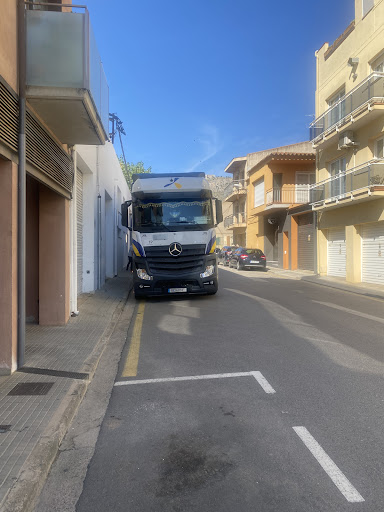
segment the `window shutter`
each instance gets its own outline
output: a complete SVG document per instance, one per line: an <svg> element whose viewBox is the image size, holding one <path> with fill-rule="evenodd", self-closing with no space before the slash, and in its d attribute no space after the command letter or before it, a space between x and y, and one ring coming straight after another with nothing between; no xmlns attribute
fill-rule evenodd
<svg viewBox="0 0 384 512"><path fill-rule="evenodd" d="M263 204L264 204L264 179L261 179L254 184L254 207L257 207Z"/></svg>

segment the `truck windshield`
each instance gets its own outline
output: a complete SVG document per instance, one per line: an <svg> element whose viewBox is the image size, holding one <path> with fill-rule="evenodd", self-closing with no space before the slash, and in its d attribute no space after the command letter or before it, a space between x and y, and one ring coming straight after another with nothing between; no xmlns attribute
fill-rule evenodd
<svg viewBox="0 0 384 512"><path fill-rule="evenodd" d="M157 200L138 200L133 203L133 229L141 232L164 231L205 230L213 227L212 203L210 199Z"/></svg>

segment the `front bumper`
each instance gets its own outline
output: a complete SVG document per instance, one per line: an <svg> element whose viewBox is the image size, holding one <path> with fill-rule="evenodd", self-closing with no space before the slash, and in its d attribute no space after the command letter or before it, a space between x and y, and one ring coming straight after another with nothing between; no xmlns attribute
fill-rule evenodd
<svg viewBox="0 0 384 512"><path fill-rule="evenodd" d="M149 280L138 278L135 262L133 266L133 282L134 292L136 296L153 296L176 295L201 294L212 294L216 292L218 288L218 282L217 265L215 260L213 274L205 278L200 277L200 272L179 273L176 271L173 273L164 273L150 274L147 269L148 275L152 278ZM143 268L142 260L140 266L140 268ZM213 263L206 261L207 265Z"/></svg>

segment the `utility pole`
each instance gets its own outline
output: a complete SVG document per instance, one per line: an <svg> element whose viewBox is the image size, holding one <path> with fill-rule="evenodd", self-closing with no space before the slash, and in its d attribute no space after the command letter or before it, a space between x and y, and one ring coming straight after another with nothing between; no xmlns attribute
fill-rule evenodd
<svg viewBox="0 0 384 512"><path fill-rule="evenodd" d="M122 122L119 118L115 113L109 113L109 119L112 124L112 132L110 133L110 137L113 145L115 138L116 132L118 132L121 148L125 167L125 173L129 188L131 188L132 183L128 172L127 164L123 145L121 135L126 135Z"/></svg>

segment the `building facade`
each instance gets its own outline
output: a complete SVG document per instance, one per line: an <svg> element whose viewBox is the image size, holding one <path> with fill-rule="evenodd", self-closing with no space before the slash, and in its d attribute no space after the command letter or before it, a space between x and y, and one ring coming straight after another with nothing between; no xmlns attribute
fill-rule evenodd
<svg viewBox="0 0 384 512"><path fill-rule="evenodd" d="M268 262L285 268L314 270L315 262L315 240L313 214L309 202L309 186L315 182L315 152L309 142L303 142L248 154L246 157L234 158L224 171L233 174L233 180L227 190L227 201L233 201L233 215L227 219L234 234L234 244L260 249L265 253Z"/></svg>
<svg viewBox="0 0 384 512"><path fill-rule="evenodd" d="M316 103L316 120L311 124L310 137L317 152L316 183L313 187L311 202L318 219L318 274L342 278L348 281L384 284L384 162L383 158L384 132L384 3L380 0L355 0L355 19L332 45L324 44L316 53L317 70Z"/></svg>
<svg viewBox="0 0 384 512"><path fill-rule="evenodd" d="M232 174L232 180L228 184L224 192L225 200L226 204L232 205L231 211L228 211L223 215L225 227L232 232L232 241L233 245L246 246L247 210L247 188L246 171L247 157L239 157L233 159L225 169L226 173Z"/></svg>
<svg viewBox="0 0 384 512"><path fill-rule="evenodd" d="M16 0L3 0L0 25L0 252L2 263L0 274L0 323L2 330L0 341L0 374L9 374L23 364L26 340L24 324L28 321L46 325L65 325L73 311L77 313L77 293L89 289L84 284L84 276L78 272L83 265L82 217L89 213L84 206L87 196L83 188L82 161L76 145L103 147L108 137L109 128L108 87L86 7L72 12L68 1L55 0L46 5L20 2ZM92 218L86 227L94 230ZM123 195L128 196L128 191L124 189Z"/></svg>

